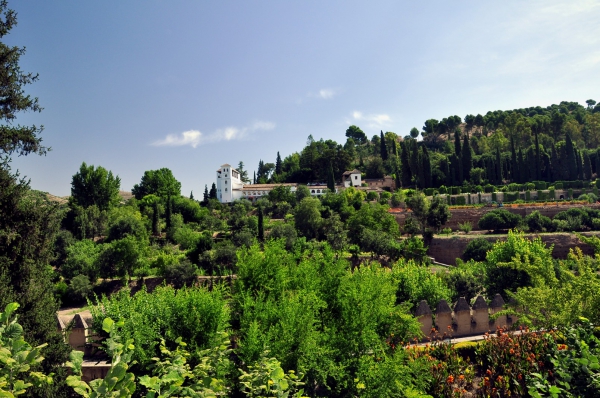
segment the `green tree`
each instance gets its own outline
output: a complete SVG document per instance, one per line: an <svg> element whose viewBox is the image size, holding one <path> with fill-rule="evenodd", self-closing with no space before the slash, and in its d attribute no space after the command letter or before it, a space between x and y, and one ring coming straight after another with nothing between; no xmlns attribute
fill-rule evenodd
<svg viewBox="0 0 600 398"><path fill-rule="evenodd" d="M141 200L144 196L152 194L164 198L170 196L177 197L181 195L181 183L175 179L170 169L166 168L160 168L162 169L145 171L142 177L140 184L135 184L132 191L137 200Z"/></svg>
<svg viewBox="0 0 600 398"><path fill-rule="evenodd" d="M276 175L280 175L282 172L283 171L282 166L282 160L279 152L278 150L275 165L275 173Z"/></svg>
<svg viewBox="0 0 600 398"><path fill-rule="evenodd" d="M351 138L359 145L361 145L367 142L368 141L367 137L363 131L358 127L354 125L351 125L346 131L346 137Z"/></svg>
<svg viewBox="0 0 600 398"><path fill-rule="evenodd" d="M263 211L262 207L259 206L258 211L258 240L261 242L265 241L264 240L264 218Z"/></svg>
<svg viewBox="0 0 600 398"><path fill-rule="evenodd" d="M464 179L471 181L471 170L473 166L472 153L470 142L470 140L467 134L463 138L463 143L461 155L462 157L462 162Z"/></svg>
<svg viewBox="0 0 600 398"><path fill-rule="evenodd" d="M250 179L248 177L248 173L245 169L244 163L241 160L238 164L237 170L239 173L240 177L239 177L242 182L246 183L250 183Z"/></svg>
<svg viewBox="0 0 600 398"><path fill-rule="evenodd" d="M17 23L17 15L15 11L8 9L7 0L2 0L0 4L0 54L0 96L0 120L7 124L0 125L0 162L7 161L9 156L15 153L20 156L32 153L43 155L49 149L41 145L42 140L39 136L44 127L13 125L12 122L17 118L17 113L30 111L35 112L41 112L42 108L38 103L38 99L24 93L23 87L37 81L39 75L31 73L23 73L19 67L20 56L25 53L25 47L11 46L4 43L5 38Z"/></svg>
<svg viewBox="0 0 600 398"><path fill-rule="evenodd" d="M332 192L335 192L335 182L333 169L332 164L333 163L329 162L329 165L327 177L327 185L328 189Z"/></svg>
<svg viewBox="0 0 600 398"><path fill-rule="evenodd" d="M410 135L413 139L417 139L419 135L419 130L415 127L413 127L410 131Z"/></svg>
<svg viewBox="0 0 600 398"><path fill-rule="evenodd" d="M209 195L209 199L217 199L217 191L215 183L213 182L211 187Z"/></svg>
<svg viewBox="0 0 600 398"><path fill-rule="evenodd" d="M84 161L77 172L72 178L71 198L72 203L85 208L95 205L101 210L108 210L120 202L119 190L120 188L120 178L117 176L113 176L112 172L107 170L100 166L96 168L92 165L88 166Z"/></svg>
<svg viewBox="0 0 600 398"><path fill-rule="evenodd" d="M387 160L388 158L388 151L386 141L383 134L383 132L381 129L380 134L380 156L383 161Z"/></svg>
<svg viewBox="0 0 600 398"><path fill-rule="evenodd" d="M300 234L308 239L316 239L319 237L319 233L322 221L320 210L321 210L321 204L319 199L307 197L300 201L295 211L295 225Z"/></svg>

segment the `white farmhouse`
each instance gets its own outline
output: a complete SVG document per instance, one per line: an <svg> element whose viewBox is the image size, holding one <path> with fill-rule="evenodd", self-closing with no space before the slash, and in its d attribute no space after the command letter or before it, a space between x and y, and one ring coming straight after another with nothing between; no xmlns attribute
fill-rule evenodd
<svg viewBox="0 0 600 398"><path fill-rule="evenodd" d="M352 187L350 186L356 187L360 187L362 184L361 176L361 172L359 170L355 169L351 171L347 171L342 174L342 181L345 188Z"/></svg>

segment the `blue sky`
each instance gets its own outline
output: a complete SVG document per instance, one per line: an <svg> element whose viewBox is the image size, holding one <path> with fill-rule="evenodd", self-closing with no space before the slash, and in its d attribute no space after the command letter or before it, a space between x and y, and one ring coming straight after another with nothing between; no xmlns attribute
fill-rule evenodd
<svg viewBox="0 0 600 398"><path fill-rule="evenodd" d="M355 123L370 137L382 130L405 136L413 126L420 129L426 119L530 106L545 106L562 101L600 100L600 1L424 1L420 2L378 1L159 1L11 1L8 6L18 11L18 25L5 39L7 43L28 48L20 63L23 70L39 73L39 81L25 89L38 98L45 111L39 114L21 114L18 123L44 125L43 142L53 148L46 157L30 156L13 160L13 166L30 179L33 188L61 196L69 195L71 179L82 162L105 167L121 177L123 190L131 190L146 170L168 167L182 184L182 193L200 198L206 183L210 187L220 164L244 162L251 175L260 160L274 162L277 151L284 157L303 148L308 136L345 142L345 129Z"/></svg>

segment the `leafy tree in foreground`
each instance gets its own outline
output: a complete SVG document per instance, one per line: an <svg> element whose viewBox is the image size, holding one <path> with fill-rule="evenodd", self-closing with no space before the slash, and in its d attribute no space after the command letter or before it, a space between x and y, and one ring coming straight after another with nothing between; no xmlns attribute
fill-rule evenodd
<svg viewBox="0 0 600 398"><path fill-rule="evenodd" d="M21 156L33 153L43 155L49 149L41 145L42 140L39 136L44 127L13 125L12 123L16 118L18 112L28 111L39 112L43 109L38 105L38 99L25 94L22 87L38 80L38 75L31 73L23 73L19 66L20 56L25 53L25 47L9 46L4 43L5 37L17 23L17 16L15 11L8 9L8 2L4 0L0 2L0 57L0 120L8 124L0 125L0 162L7 161L11 154L16 153Z"/></svg>

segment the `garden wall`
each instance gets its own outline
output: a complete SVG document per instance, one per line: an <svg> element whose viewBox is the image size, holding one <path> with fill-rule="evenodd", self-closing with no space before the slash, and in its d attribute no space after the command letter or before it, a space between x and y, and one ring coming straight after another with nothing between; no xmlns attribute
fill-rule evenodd
<svg viewBox="0 0 600 398"><path fill-rule="evenodd" d="M435 235L428 248L428 255L440 263L456 265L456 258L460 258L470 241L477 238L483 238L493 243L500 239L502 241L506 240L507 235L493 235L489 236L483 235L463 235L445 236ZM566 260L569 250L579 247L584 254L593 256L594 252L592 247L580 241L574 233L550 233L548 234L528 234L527 237L532 239L538 237L548 246L553 245L552 257ZM600 235L600 232L587 232L582 234L586 236L596 235Z"/></svg>
<svg viewBox="0 0 600 398"><path fill-rule="evenodd" d="M471 207L463 207L465 208L450 209L452 216L443 227L452 229L454 231L459 229L459 223L470 222L472 226L472 230L476 231L480 230L478 226L479 219L486 213L498 207L481 207L477 208ZM507 205L502 208L507 210L522 217L526 216L537 210L543 215L552 218L560 212L565 211L573 207L587 207L600 209L600 204L572 205L559 204L562 202L557 202L557 205L550 205L538 206L532 205L526 206ZM403 227L406 217L410 216L411 212L406 210L396 212L392 212L401 228Z"/></svg>
<svg viewBox="0 0 600 398"><path fill-rule="evenodd" d="M465 298L461 297L457 302L452 310L445 300L441 300L436 307L434 314L425 300L421 301L415 313L421 325L421 330L425 336L429 336L434 326L439 334L445 334L449 337L455 338L469 336L485 334L487 332L495 332L499 327L504 328L510 328L516 321L516 317L513 317L504 315L492 320L490 316L502 310L505 303L500 294L497 294L488 306L487 302L482 296L478 296L475 301L473 307L470 307Z"/></svg>

